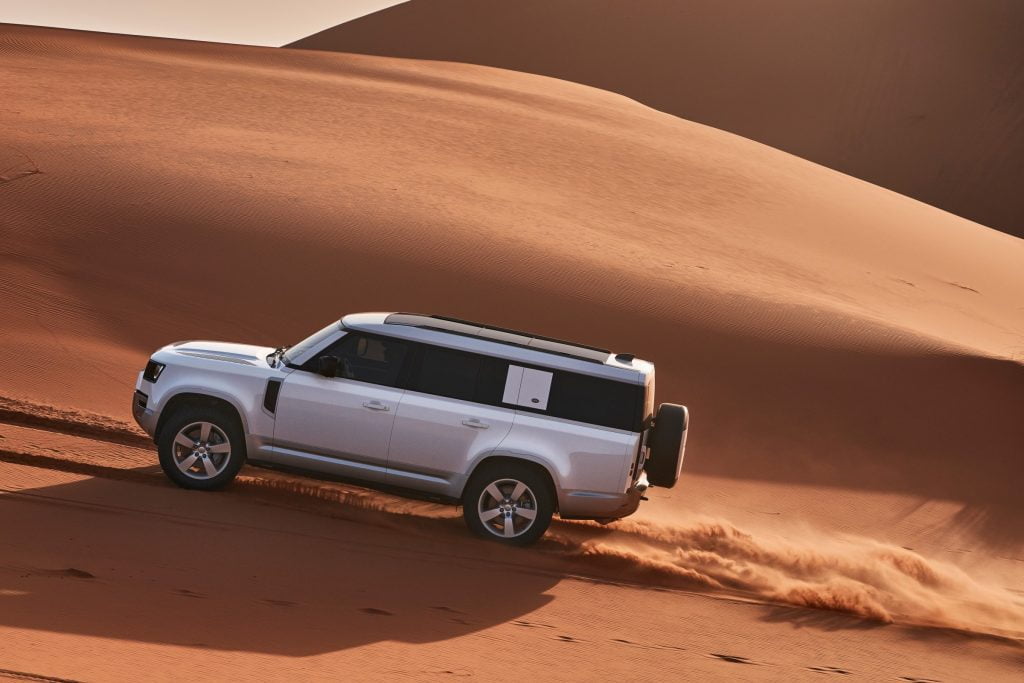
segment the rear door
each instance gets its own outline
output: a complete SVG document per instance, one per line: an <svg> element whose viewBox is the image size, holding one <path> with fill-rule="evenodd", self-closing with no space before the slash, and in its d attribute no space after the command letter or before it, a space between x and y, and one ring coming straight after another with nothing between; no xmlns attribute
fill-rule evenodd
<svg viewBox="0 0 1024 683"><path fill-rule="evenodd" d="M495 449L509 432L515 415L515 408L500 406L508 377L508 361L437 346L421 345L416 351L406 390L399 407L392 433L389 452L387 481L396 485L412 487L445 495L455 495L462 487L471 463L479 456Z"/></svg>

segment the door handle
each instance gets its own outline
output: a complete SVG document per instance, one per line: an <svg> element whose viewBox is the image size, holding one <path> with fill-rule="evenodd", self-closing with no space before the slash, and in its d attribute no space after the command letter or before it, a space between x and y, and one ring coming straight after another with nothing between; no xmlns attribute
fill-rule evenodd
<svg viewBox="0 0 1024 683"><path fill-rule="evenodd" d="M383 411L388 411L389 407L380 401L376 400L372 400L363 403L362 405L367 408L372 410Z"/></svg>
<svg viewBox="0 0 1024 683"><path fill-rule="evenodd" d="M485 429L489 427L489 424L483 422L476 418L469 418L462 421L462 424L469 427L479 429Z"/></svg>

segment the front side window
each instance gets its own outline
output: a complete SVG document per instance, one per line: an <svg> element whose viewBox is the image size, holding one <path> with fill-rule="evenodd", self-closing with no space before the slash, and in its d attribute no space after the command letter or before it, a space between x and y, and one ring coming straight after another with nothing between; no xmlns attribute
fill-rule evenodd
<svg viewBox="0 0 1024 683"><path fill-rule="evenodd" d="M325 342L331 336L338 333L340 329L340 323L336 321L307 337L307 338L288 348L283 357L284 363L292 363L298 358Z"/></svg>
<svg viewBox="0 0 1024 683"><path fill-rule="evenodd" d="M319 356L334 356L338 358L338 377L385 386L397 386L404 362L409 351L409 343L402 340L384 337L379 337L353 332L348 334L304 365L303 369L315 372Z"/></svg>

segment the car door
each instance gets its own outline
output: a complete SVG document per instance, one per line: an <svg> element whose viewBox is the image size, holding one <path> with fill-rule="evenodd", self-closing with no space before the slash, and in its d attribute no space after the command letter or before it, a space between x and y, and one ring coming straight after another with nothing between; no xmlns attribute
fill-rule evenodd
<svg viewBox="0 0 1024 683"><path fill-rule="evenodd" d="M456 495L464 483L470 466L479 456L495 449L509 432L515 415L514 408L501 405L508 372L508 362L485 356L432 345L419 345L393 428L388 460L388 483L415 488L444 495Z"/></svg>
<svg viewBox="0 0 1024 683"><path fill-rule="evenodd" d="M395 416L404 391L400 386L410 346L406 341L351 331L337 342L288 375L280 390L274 434L273 460L279 463L375 481L385 480L388 447ZM338 377L326 377L316 371L321 356L335 356L338 360Z"/></svg>

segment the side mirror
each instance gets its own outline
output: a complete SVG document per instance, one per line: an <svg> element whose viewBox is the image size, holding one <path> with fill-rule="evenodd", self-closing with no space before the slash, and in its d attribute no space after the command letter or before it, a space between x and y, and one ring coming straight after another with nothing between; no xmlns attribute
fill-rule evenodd
<svg viewBox="0 0 1024 683"><path fill-rule="evenodd" d="M317 370L320 375L331 378L337 377L338 372L339 360L337 356L321 356L318 360Z"/></svg>

